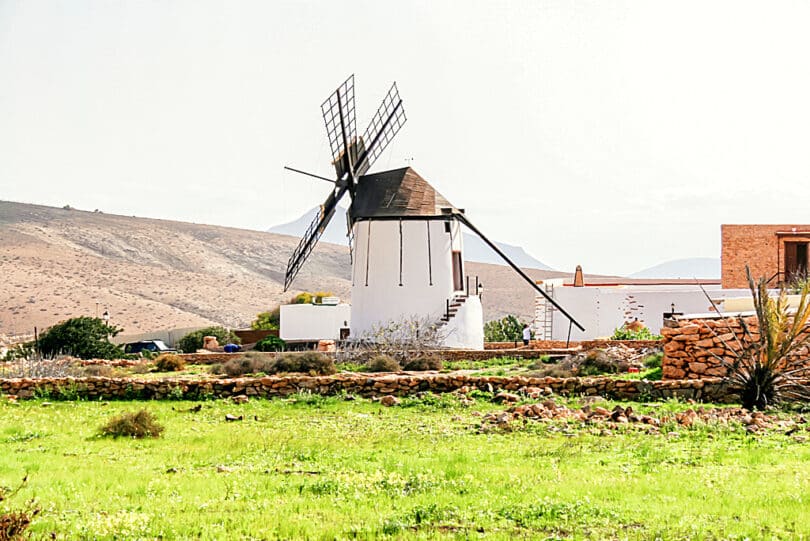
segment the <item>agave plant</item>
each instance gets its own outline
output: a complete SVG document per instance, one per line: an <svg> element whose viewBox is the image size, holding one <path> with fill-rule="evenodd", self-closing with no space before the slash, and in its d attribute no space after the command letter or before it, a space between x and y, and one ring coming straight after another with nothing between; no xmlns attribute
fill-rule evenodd
<svg viewBox="0 0 810 541"><path fill-rule="evenodd" d="M782 288L777 296L771 296L764 278L755 281L746 266L746 273L753 300L756 316L757 328L753 330L744 316L738 315L737 319L742 330L742 337L734 334L733 344L719 336L713 328L709 330L721 340L727 353L734 359L730 360L711 353L727 370L727 380L739 389L742 406L749 409L763 409L784 400L805 400L810 398L810 387L807 382L810 375L810 356L807 351L810 337L807 326L810 319L810 282L804 283L799 291L800 295L798 307L791 309L786 289Z"/></svg>

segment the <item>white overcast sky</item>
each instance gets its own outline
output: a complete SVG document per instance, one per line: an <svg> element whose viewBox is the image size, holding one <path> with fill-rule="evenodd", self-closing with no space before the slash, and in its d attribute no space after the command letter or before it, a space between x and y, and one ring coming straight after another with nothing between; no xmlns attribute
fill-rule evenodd
<svg viewBox="0 0 810 541"><path fill-rule="evenodd" d="M411 165L491 237L521 246L547 264L566 271L581 263L587 272L630 273L665 260L688 257L719 257L720 223L810 222L810 2L681 1L587 2L526 0L521 2L157 1L0 1L0 199L264 230L295 218L324 200L330 186L283 170L285 164L330 176L329 150L318 106L347 75L356 73L358 130L362 132L392 80L398 83L409 121L374 170Z"/></svg>

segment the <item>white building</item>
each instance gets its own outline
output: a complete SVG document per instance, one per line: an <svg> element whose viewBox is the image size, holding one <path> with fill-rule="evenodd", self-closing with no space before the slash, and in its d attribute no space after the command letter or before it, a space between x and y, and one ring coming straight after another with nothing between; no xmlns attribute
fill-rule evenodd
<svg viewBox="0 0 810 541"><path fill-rule="evenodd" d="M618 279L614 281L602 279L589 284L580 279L569 282L562 278L538 282L558 303L564 305L571 315L585 327L584 333L575 327L570 329L570 340L585 340L608 337L626 322L639 321L656 334L660 334L664 319L672 313L681 314L707 313L713 311L712 303L705 294L721 308L723 299L751 296L748 290L723 290L719 280L692 280ZM556 340L567 340L569 336L569 319L551 306L545 298L538 294L536 298L533 328L537 339Z"/></svg>
<svg viewBox="0 0 810 541"><path fill-rule="evenodd" d="M483 314L478 291L468 291L464 268L463 245L459 216L464 212L454 207L410 167L360 177L349 213L352 237L352 304L351 337L358 338L368 334L374 327L405 318L430 318L441 323L446 347L468 349L483 349Z"/></svg>
<svg viewBox="0 0 810 541"><path fill-rule="evenodd" d="M351 307L346 304L296 304L280 305L280 323L279 334L280 338L287 342L316 342L322 340L338 340L344 338L348 331L351 319Z"/></svg>

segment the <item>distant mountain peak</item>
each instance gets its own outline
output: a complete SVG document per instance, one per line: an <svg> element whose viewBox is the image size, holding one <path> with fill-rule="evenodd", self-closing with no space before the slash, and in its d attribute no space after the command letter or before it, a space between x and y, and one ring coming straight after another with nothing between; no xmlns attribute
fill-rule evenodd
<svg viewBox="0 0 810 541"><path fill-rule="evenodd" d="M629 275L630 278L646 278L679 279L701 278L706 279L719 279L721 276L721 266L719 258L712 258L701 257L697 258L686 258L667 261Z"/></svg>
<svg viewBox="0 0 810 541"><path fill-rule="evenodd" d="M506 263L488 246L476 235L464 233L464 245L465 257L467 261L502 265ZM321 242L343 245L347 245L346 228L346 209L337 206L334 216L321 237ZM521 247L496 241L496 245L511 259L520 267L544 270L554 270L529 254ZM301 237L317 212L317 208L313 208L294 221L270 227L267 231L272 233Z"/></svg>

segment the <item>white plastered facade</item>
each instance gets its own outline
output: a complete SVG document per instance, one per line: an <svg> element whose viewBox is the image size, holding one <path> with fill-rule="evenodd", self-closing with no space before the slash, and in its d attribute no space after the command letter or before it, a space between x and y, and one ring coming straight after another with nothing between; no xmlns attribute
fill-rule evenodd
<svg viewBox="0 0 810 541"><path fill-rule="evenodd" d="M453 252L463 253L461 226L458 221L449 216L447 218L391 219L363 219L353 223L352 270L352 304L351 337L361 337L377 326L411 317L428 318L438 321L445 312L448 300L466 292L455 289L453 275ZM445 327L445 346L466 349L483 349L483 317L479 297L471 295ZM461 277L465 273L462 264Z"/></svg>

